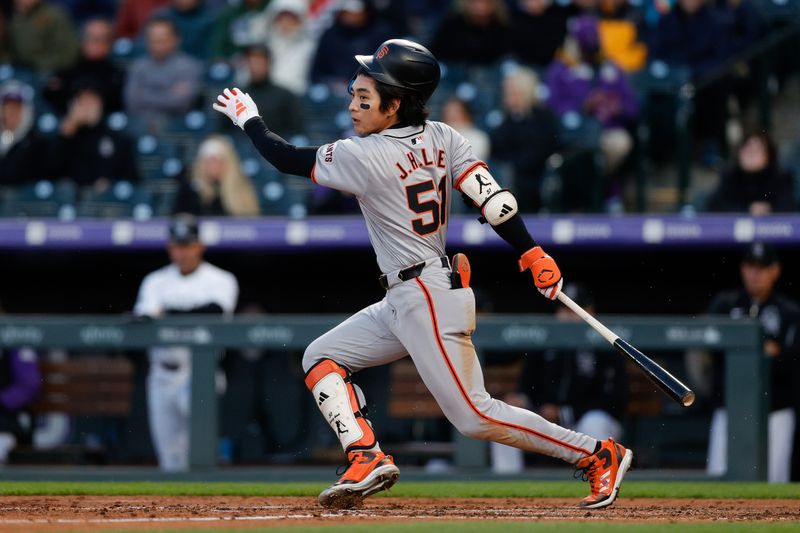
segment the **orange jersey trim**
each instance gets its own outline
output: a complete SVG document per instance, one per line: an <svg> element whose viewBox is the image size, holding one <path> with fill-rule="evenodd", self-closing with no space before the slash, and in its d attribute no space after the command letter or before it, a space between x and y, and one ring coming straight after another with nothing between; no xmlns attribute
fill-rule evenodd
<svg viewBox="0 0 800 533"><path fill-rule="evenodd" d="M436 340L439 350L442 355L455 382L463 398L476 415L487 422L517 430L534 436L570 450L588 456L592 455L592 452L566 443L544 434L542 434L530 428L494 419L484 414L474 405L466 391L457 374L442 342L432 298L427 288L421 279L418 276L415 280L422 290L427 302Z"/></svg>
<svg viewBox="0 0 800 533"><path fill-rule="evenodd" d="M310 178L314 184L317 184L317 182L315 174L316 162L315 162L311 169Z"/></svg>
<svg viewBox="0 0 800 533"><path fill-rule="evenodd" d="M489 170L487 164L482 161L478 161L466 169L456 180L453 185L454 188L460 192L461 191L460 186L462 181L474 170L479 167L484 167L487 171Z"/></svg>

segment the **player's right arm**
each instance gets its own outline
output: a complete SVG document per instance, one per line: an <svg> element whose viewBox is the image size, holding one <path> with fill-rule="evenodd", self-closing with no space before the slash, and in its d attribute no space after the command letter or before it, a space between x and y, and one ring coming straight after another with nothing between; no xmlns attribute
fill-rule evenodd
<svg viewBox="0 0 800 533"><path fill-rule="evenodd" d="M496 233L514 248L520 255L519 265L521 271L530 270L535 284L540 293L552 300L556 299L564 282L559 269L552 257L546 254L529 233L519 213L516 199L511 191L500 186L490 172L487 165L475 158L467 140L453 131L454 158L453 156L455 176L454 188L470 199L481 212L481 222L488 222Z"/></svg>
<svg viewBox="0 0 800 533"><path fill-rule="evenodd" d="M145 277L140 287L133 312L135 316L156 318L162 315L164 311L160 296L159 284L154 272Z"/></svg>
<svg viewBox="0 0 800 533"><path fill-rule="evenodd" d="M249 95L236 88L224 90L213 105L214 109L229 117L233 123L243 129L263 157L282 173L296 175L311 178L317 154L318 147L298 147L289 143L278 135L270 131L258 112L257 106Z"/></svg>

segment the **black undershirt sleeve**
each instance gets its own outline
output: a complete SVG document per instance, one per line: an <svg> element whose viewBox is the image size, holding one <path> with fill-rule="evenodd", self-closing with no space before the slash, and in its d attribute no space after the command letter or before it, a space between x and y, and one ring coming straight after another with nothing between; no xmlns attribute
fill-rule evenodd
<svg viewBox="0 0 800 533"><path fill-rule="evenodd" d="M517 214L501 224L492 227L495 232L504 240L508 243L521 255L537 245L525 226L521 216Z"/></svg>
<svg viewBox="0 0 800 533"><path fill-rule="evenodd" d="M306 177L310 178L312 170L316 161L316 155L318 147L296 147L269 130L263 120L259 116L246 121L244 130L261 155L279 171L283 173Z"/></svg>

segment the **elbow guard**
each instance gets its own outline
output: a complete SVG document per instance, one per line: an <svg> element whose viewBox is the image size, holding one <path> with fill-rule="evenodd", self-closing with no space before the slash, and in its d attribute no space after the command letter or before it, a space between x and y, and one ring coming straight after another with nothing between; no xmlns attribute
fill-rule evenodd
<svg viewBox="0 0 800 533"><path fill-rule="evenodd" d="M483 217L490 225L495 226L501 224L517 213L518 209L517 202L513 194L508 189L503 189L498 191L487 199L481 207L481 212Z"/></svg>
<svg viewBox="0 0 800 533"><path fill-rule="evenodd" d="M501 224L517 213L518 207L515 197L509 190L501 188L493 177L485 167L478 167L473 170L458 184L461 192L467 195L481 210L482 218L493 226Z"/></svg>

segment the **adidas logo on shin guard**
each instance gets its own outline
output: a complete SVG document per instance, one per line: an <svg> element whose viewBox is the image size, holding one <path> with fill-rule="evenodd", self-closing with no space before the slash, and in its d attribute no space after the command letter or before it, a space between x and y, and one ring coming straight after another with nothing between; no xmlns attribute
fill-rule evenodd
<svg viewBox="0 0 800 533"><path fill-rule="evenodd" d="M325 402L324 401L328 399L330 397L325 392L321 392L318 399L318 405L320 405Z"/></svg>

